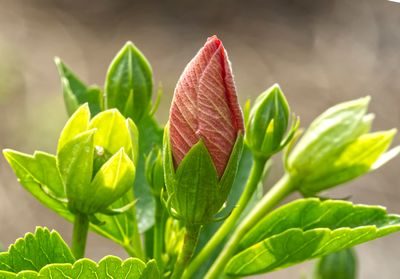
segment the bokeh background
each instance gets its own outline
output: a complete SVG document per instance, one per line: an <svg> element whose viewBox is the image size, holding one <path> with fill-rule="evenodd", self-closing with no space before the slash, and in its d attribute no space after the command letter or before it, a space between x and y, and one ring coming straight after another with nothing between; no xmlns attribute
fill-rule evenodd
<svg viewBox="0 0 400 279"><path fill-rule="evenodd" d="M367 95L372 95L371 111L377 114L373 129L378 130L400 127L400 4L382 0L322 0L196 1L118 1L108 0L86 1L54 0L0 0L0 148L8 147L30 153L37 149L54 152L58 135L66 120L59 79L53 60L53 56L59 56L86 82L102 85L109 62L127 40L133 41L144 53L152 64L156 84L162 82L165 93L157 117L164 122L167 118L169 105L177 79L186 64L202 45L208 36L216 34L222 39L229 53L241 102L256 96L276 81L281 85L294 111L301 116L302 126L307 126L311 120L328 107L339 102ZM71 225L43 207L20 187L4 159L0 157L0 241L6 247L25 232L34 230L36 225L57 229L68 242L71 235ZM341 197L351 195L354 202L386 205L391 212L400 213L399 157L380 170L330 192L330 196ZM400 236L398 234L357 247L360 265L359 279L399 279ZM126 255L118 246L92 233L89 239L88 256L98 260L107 254ZM313 264L307 263L256 278L300 278L301 274L310 274ZM267 182L267 186L279 177L280 166L275 164L276 172ZM400 144L398 135L394 144Z"/></svg>

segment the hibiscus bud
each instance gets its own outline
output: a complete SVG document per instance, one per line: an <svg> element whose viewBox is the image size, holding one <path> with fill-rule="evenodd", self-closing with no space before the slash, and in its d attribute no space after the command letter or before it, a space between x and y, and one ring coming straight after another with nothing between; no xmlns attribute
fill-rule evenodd
<svg viewBox="0 0 400 279"><path fill-rule="evenodd" d="M291 139L298 127L299 121L292 121L292 126L288 134L287 129L289 125L290 115L290 111L289 106L285 97L278 84L275 84L257 98L247 121L245 141L255 157L268 158L283 149Z"/></svg>
<svg viewBox="0 0 400 279"><path fill-rule="evenodd" d="M135 124L129 119L125 119L117 109L106 110L98 114L91 120L88 105L83 105L73 114L62 131L59 141L56 159L61 179L64 185L69 209L74 213L78 212L90 215L95 213L106 212L109 206L125 194L132 187L135 177L135 164L137 156L137 130Z"/></svg>
<svg viewBox="0 0 400 279"><path fill-rule="evenodd" d="M225 201L232 185L236 172L242 149L242 135L244 130L243 117L237 98L231 69L227 54L221 42L217 37L210 37L204 46L186 67L177 84L170 112L170 121L164 138L165 146L164 162L167 190L172 202L171 206L177 217L181 218L190 223L203 223L211 221L213 216L221 207Z"/></svg>
<svg viewBox="0 0 400 279"><path fill-rule="evenodd" d="M367 113L370 97L367 97L335 105L327 110L314 120L293 149L287 156L285 165L286 171L292 181L304 196L313 196L322 191L351 180L378 168L398 154L400 151L399 147L388 150L395 134L395 130L382 131L370 133L373 115Z"/></svg>

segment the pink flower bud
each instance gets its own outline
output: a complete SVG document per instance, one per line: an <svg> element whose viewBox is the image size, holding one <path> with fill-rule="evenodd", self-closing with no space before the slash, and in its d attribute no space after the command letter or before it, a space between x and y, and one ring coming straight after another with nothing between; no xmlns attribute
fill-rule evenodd
<svg viewBox="0 0 400 279"><path fill-rule="evenodd" d="M204 46L190 62L186 67L177 84L170 112L170 141L175 167L177 167L193 145L202 139L210 154L220 178L223 174L239 131L244 131L243 116L238 102L229 60L221 41L215 36L209 38Z"/></svg>

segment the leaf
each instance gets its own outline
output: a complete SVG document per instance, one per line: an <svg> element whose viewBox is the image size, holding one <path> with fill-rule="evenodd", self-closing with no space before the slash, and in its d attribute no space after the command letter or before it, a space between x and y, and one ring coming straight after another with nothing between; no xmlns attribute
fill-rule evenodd
<svg viewBox="0 0 400 279"><path fill-rule="evenodd" d="M28 232L23 238L19 239L9 247L8 252L0 253L0 270L17 273L21 271L29 270L38 271L45 266L52 263L74 263L75 260L69 248L58 233L55 231L50 231L46 228L37 227L37 228L34 234ZM0 272L0 278L2 278L1 274Z"/></svg>
<svg viewBox="0 0 400 279"><path fill-rule="evenodd" d="M22 186L43 204L69 220L73 220L73 215L68 210L64 204L51 197L43 191L44 188L48 188L54 193L65 198L64 189L56 164L55 156L41 152L36 152L33 156L25 154L12 150L7 149L2 152L12 168Z"/></svg>
<svg viewBox="0 0 400 279"><path fill-rule="evenodd" d="M145 174L145 155L149 153L155 145L159 146L161 148L162 144L163 130L158 124L154 118L146 115L141 121L136 124L139 131L139 159L136 168L136 175L134 187L135 198L137 199L136 207L139 230L142 233L152 227L154 223L154 198L151 192L151 189L147 182Z"/></svg>
<svg viewBox="0 0 400 279"><path fill-rule="evenodd" d="M315 279L356 279L357 267L357 261L355 253L353 249L347 249L335 253L329 254L321 258L316 265Z"/></svg>
<svg viewBox="0 0 400 279"><path fill-rule="evenodd" d="M107 108L118 108L124 116L132 118L136 123L149 112L152 93L153 88L152 73L151 67L149 63L142 53L130 42L125 44L125 45L116 56L112 62L108 70L105 83L105 100Z"/></svg>
<svg viewBox="0 0 400 279"><path fill-rule="evenodd" d="M67 109L68 115L72 115L78 108L81 104L88 103L92 115L95 115L101 111L103 107L103 98L102 94L101 89L96 86L91 86L89 87L80 80L60 59L56 56L55 61L61 80L63 89L64 101Z"/></svg>
<svg viewBox="0 0 400 279"><path fill-rule="evenodd" d="M71 263L59 264L50 264L41 269L39 272L29 272L23 271L18 274L0 271L0 278L10 279L14 278L35 279L39 278L46 279L63 279L67 278L82 279L116 278L143 279L157 279L161 277L156 273L150 273L152 277L144 277L148 272L152 270L152 260L147 264L136 258L129 258L123 261L119 258L114 256L105 256L98 264L88 258L81 259L72 264Z"/></svg>
<svg viewBox="0 0 400 279"><path fill-rule="evenodd" d="M248 232L239 244L239 252L230 261L225 270L228 275L242 276L272 271L314 258L323 256L368 241L375 239L400 230L400 216L387 214L384 208L376 206L354 205L350 202L329 200L323 202L317 199L303 199L288 204L274 211L262 220Z"/></svg>
<svg viewBox="0 0 400 279"><path fill-rule="evenodd" d="M143 279L155 279L160 278L160 275L159 270L157 264L155 260L151 260L146 264L146 268L144 269L142 274L140 278Z"/></svg>

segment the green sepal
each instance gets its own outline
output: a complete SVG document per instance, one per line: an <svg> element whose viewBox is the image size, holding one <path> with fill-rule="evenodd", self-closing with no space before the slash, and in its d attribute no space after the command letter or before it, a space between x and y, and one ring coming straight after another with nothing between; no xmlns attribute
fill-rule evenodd
<svg viewBox="0 0 400 279"><path fill-rule="evenodd" d="M222 207L222 206L226 201L231 190L233 184L235 180L242 154L244 143L244 138L242 133L240 132L237 137L236 141L234 145L228 162L225 169L224 173L219 182L219 200L218 204Z"/></svg>
<svg viewBox="0 0 400 279"><path fill-rule="evenodd" d="M94 145L104 148L105 152L110 154L114 154L119 151L122 146L124 148L126 153L130 155L132 154L132 145L131 134L129 129L127 125L128 124L124 116L116 109L111 109L101 113L96 116L91 120L89 125L89 129L97 129L96 133L94 137ZM130 158L133 160L133 157Z"/></svg>
<svg viewBox="0 0 400 279"><path fill-rule="evenodd" d="M366 131L369 121L365 122L364 119L368 106L370 98L367 97L339 104L330 108L323 113L312 122L306 132L298 142L288 157L287 163L288 171L293 174L297 174L305 176L312 172L317 171L319 167L332 157L337 155L346 145L353 141Z"/></svg>
<svg viewBox="0 0 400 279"><path fill-rule="evenodd" d="M94 135L97 130L89 130L82 133L66 143L57 154L57 164L66 189L66 194L69 202L68 207L74 213L77 211L84 213L90 213L85 211L86 209L85 202L86 204L86 199L92 195L92 190L89 186L91 182L93 169L94 147Z"/></svg>
<svg viewBox="0 0 400 279"><path fill-rule="evenodd" d="M76 110L73 114L68 120L63 129L61 133L58 141L57 152L59 152L64 146L66 144L80 134L88 130L90 118L90 112L87 104L84 104Z"/></svg>
<svg viewBox="0 0 400 279"><path fill-rule="evenodd" d="M374 169L375 162L378 161L381 156L383 156L390 145L397 130L393 129L393 130L370 133L362 135L344 148L341 152L329 158L315 171L306 176L302 177L299 187L299 190L306 196L312 196L319 192L334 186L341 184L365 174Z"/></svg>
<svg viewBox="0 0 400 279"><path fill-rule="evenodd" d="M122 214L126 213L127 212L133 208L137 202L137 200L135 200L119 208L107 208L101 211L100 213L111 216Z"/></svg>
<svg viewBox="0 0 400 279"><path fill-rule="evenodd" d="M140 154L139 153L139 132L138 128L134 122L129 118L126 120L126 124L128 128L130 134L132 147L132 159L135 165L136 166L137 166Z"/></svg>
<svg viewBox="0 0 400 279"><path fill-rule="evenodd" d="M149 112L151 105L151 99L153 87L152 72L150 64L141 52L129 41L119 52L111 63L107 73L105 84L105 100L107 108L118 108L124 116L132 118L135 122L140 120L143 116Z"/></svg>
<svg viewBox="0 0 400 279"><path fill-rule="evenodd" d="M238 135L225 171L221 179L219 179L212 159L202 139L192 147L180 163L176 170L173 161L167 125L164 134L164 150L163 155L165 184L169 198L167 204L173 207L169 210L173 216L183 221L188 224L205 224L215 221L214 216L220 210L227 198L235 177L243 148L243 138L242 133Z"/></svg>
<svg viewBox="0 0 400 279"><path fill-rule="evenodd" d="M98 212L106 211L107 207L108 207L126 193L133 185L135 177L135 166L129 157L122 147L118 152L111 157L100 169L95 176L91 184L87 185L87 190L82 206L80 206L80 212L88 214L92 214Z"/></svg>

